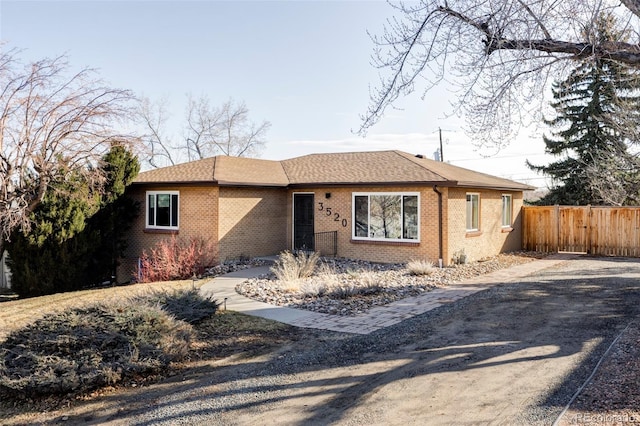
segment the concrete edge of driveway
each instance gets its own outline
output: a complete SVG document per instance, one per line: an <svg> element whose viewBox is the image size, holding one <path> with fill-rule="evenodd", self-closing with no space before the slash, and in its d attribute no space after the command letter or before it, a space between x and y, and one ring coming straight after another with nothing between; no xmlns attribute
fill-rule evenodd
<svg viewBox="0 0 640 426"><path fill-rule="evenodd" d="M338 316L273 305L251 299L236 293L235 287L243 281L269 272L269 266L256 267L234 272L211 279L202 286L200 290L203 294L212 295L228 309L250 315L274 320L298 327L321 329L358 334L367 334L458 300L496 285L512 282L580 256L576 254L561 253L547 256L547 257L482 275L427 292L418 296L405 298L386 305L375 307L362 314L354 316Z"/></svg>

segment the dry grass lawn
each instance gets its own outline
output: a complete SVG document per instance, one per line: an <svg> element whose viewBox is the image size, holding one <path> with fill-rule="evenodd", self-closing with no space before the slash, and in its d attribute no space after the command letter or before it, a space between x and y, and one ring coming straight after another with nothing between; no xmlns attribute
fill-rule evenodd
<svg viewBox="0 0 640 426"><path fill-rule="evenodd" d="M309 338L313 334L282 323L229 311L218 311L216 314L194 325L195 333L188 358L184 361L172 364L170 368L159 374L130 378L125 382L86 393L70 395L56 395L45 398L37 398L18 401L0 400L0 425L57 424L70 416L82 419L90 417L94 411L108 412L113 409L111 415L116 416L120 406L110 404L110 398L123 398L130 389L140 389L164 379L166 384L177 383L172 377L179 374L183 377L200 377L203 366L210 366L212 362L217 366L225 365L223 360L228 359L228 364L233 365L271 352L303 337ZM166 282L89 290L0 303L0 322L1 330L0 341L4 340L8 334L48 313L91 303L122 299L160 289L178 289L193 285L191 280ZM128 398L143 401L146 392L131 393ZM195 285L199 287L207 281L203 279ZM85 424L83 419L76 423L69 424Z"/></svg>
<svg viewBox="0 0 640 426"><path fill-rule="evenodd" d="M84 303L106 302L112 300L118 300L160 289L177 289L194 285L192 280L136 284L130 285L78 291L31 298L8 301L0 303L0 341L4 340L11 332L20 328L49 313L79 306ZM206 280L195 281L198 287L204 284Z"/></svg>

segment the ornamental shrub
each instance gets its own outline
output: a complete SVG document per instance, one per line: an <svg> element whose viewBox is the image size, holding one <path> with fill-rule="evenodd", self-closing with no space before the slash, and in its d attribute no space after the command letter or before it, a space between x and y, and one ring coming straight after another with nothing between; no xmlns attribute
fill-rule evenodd
<svg viewBox="0 0 640 426"><path fill-rule="evenodd" d="M152 282L185 279L201 275L207 267L214 266L217 262L217 248L215 242L199 237L186 238L173 236L161 241L148 251L143 251L136 274L140 282Z"/></svg>
<svg viewBox="0 0 640 426"><path fill-rule="evenodd" d="M406 265L406 269L409 274L418 276L425 275L430 275L435 272L436 268L433 263L426 260L410 260Z"/></svg>
<svg viewBox="0 0 640 426"><path fill-rule="evenodd" d="M191 325L176 320L159 307L127 302L122 302L114 305L97 305L48 315L28 326L11 334L0 347L0 392L11 397L33 397L49 395L60 395L93 390L100 387L114 384L141 374L158 373L167 367L171 361L184 358L188 351L192 333Z"/></svg>
<svg viewBox="0 0 640 426"><path fill-rule="evenodd" d="M279 256L274 266L269 269L274 273L276 277L286 289L297 290L300 279L310 277L314 273L320 257L320 252L314 252L309 255L302 251L295 253L284 251Z"/></svg>
<svg viewBox="0 0 640 426"><path fill-rule="evenodd" d="M154 291L149 294L140 296L134 299L147 303L160 306L166 311L177 319L191 324L195 324L212 315L216 312L220 304L211 296L202 295L195 287L190 289L176 289L170 292L164 290L158 291Z"/></svg>

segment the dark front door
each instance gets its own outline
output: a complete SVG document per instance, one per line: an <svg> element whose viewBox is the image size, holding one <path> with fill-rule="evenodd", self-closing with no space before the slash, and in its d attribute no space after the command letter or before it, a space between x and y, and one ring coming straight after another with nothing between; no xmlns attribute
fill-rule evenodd
<svg viewBox="0 0 640 426"><path fill-rule="evenodd" d="M293 249L297 250L314 251L314 194L293 194L293 204L294 205L293 212Z"/></svg>

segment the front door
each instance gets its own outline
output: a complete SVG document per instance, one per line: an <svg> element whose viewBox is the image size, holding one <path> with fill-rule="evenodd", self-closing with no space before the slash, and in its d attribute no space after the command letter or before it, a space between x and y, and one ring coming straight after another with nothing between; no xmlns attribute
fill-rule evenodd
<svg viewBox="0 0 640 426"><path fill-rule="evenodd" d="M314 251L314 194L293 194L293 250Z"/></svg>

